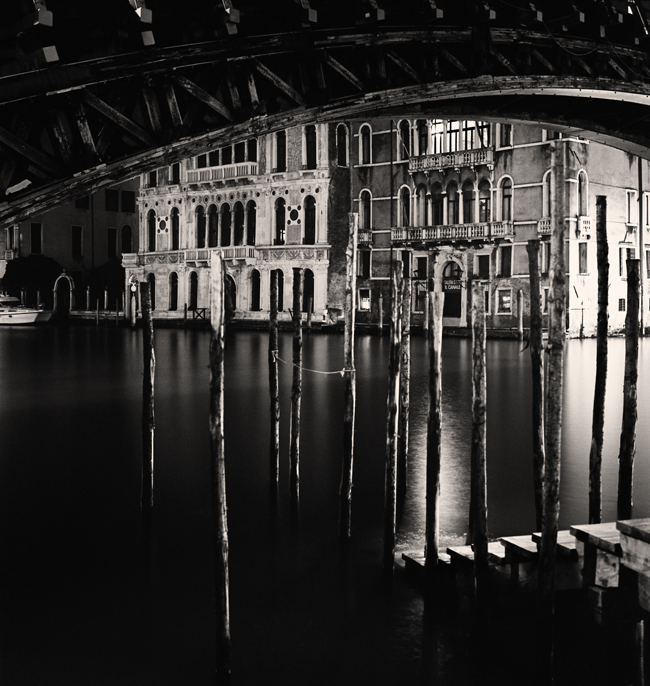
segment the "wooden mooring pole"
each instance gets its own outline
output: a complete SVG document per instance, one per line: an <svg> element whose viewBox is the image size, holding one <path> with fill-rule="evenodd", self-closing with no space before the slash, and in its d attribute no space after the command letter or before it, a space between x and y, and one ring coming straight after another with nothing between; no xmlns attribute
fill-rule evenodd
<svg viewBox="0 0 650 686"><path fill-rule="evenodd" d="M444 307L444 292L434 292L433 278L430 283L427 301L429 312L428 320L429 328L428 344L429 356L429 403L427 421L427 460L426 483L426 527L425 572L429 589L434 581L439 557L439 506L442 438L442 384L441 365L442 343L442 315Z"/></svg>
<svg viewBox="0 0 650 686"><path fill-rule="evenodd" d="M596 203L597 272L598 276L598 302L596 346L596 370L594 400L592 418L592 435L589 459L589 524L600 523L602 518L602 456L604 437L605 405L608 356L608 310L609 264L607 232L607 196L597 196Z"/></svg>
<svg viewBox="0 0 650 686"><path fill-rule="evenodd" d="M154 395L155 361L153 319L152 315L150 286L149 282L141 282L140 287L143 328L143 383L142 406L142 469L141 510L146 540L150 539L153 513L154 497L154 438L155 428Z"/></svg>
<svg viewBox="0 0 650 686"><path fill-rule="evenodd" d="M422 332L424 337L428 339L429 333L430 312L429 311L430 307L429 303L430 299L430 295L428 289L425 295L425 306L424 315L423 328Z"/></svg>
<svg viewBox="0 0 650 686"><path fill-rule="evenodd" d="M540 635L539 665L538 674L548 683L552 680L553 660L553 618L554 612L553 597L557 547L557 538L560 502L559 497L560 481L563 377L564 349L566 330L566 273L564 256L565 246L566 188L565 169L566 144L561 140L554 140L550 149L551 159L551 218L552 222L550 270L551 274L547 354L547 379L546 390L544 496L543 522L538 571L538 582L540 617L538 624Z"/></svg>
<svg viewBox="0 0 650 686"><path fill-rule="evenodd" d="M633 466L635 451L635 437L637 417L637 395L639 335L640 260L627 260L627 310L625 324L625 360L623 410L622 426L620 439L617 511L617 519L623 520L632 518L633 492Z"/></svg>
<svg viewBox="0 0 650 686"><path fill-rule="evenodd" d="M397 452L397 492L398 502L403 502L408 484L407 468L408 464L409 438L409 415L411 392L411 303L412 283L410 277L405 277L402 289L402 349L399 382L400 386L399 391L400 400L399 415L398 447Z"/></svg>
<svg viewBox="0 0 650 686"><path fill-rule="evenodd" d="M398 503L403 503L408 485L407 470L408 462L409 440L410 381L410 352L411 303L412 283L410 277L406 277L403 282L402 307L402 329L401 352L400 383L400 397L398 441L397 491Z"/></svg>
<svg viewBox="0 0 650 686"><path fill-rule="evenodd" d="M389 361L388 369L387 428L385 469L384 554L384 569L387 573L392 575L393 571L396 535L397 473L397 440L399 415L400 361L401 334L402 330L401 323L402 271L403 267L401 261L394 261L393 266L391 284L391 309Z"/></svg>
<svg viewBox="0 0 650 686"><path fill-rule="evenodd" d="M473 351L472 360L472 429L471 452L471 513L470 520L474 555L475 593L477 616L482 618L486 616L488 560L487 504L486 426L486 350L485 337L486 329L484 299L484 286L475 280L472 285L472 302L471 307Z"/></svg>
<svg viewBox="0 0 650 686"><path fill-rule="evenodd" d="M301 308L303 292L303 268L293 268L293 310L292 315L294 331L293 340L293 372L291 398L290 465L290 491L292 502L297 503L299 496L299 465L300 443L300 425L302 378L302 325Z"/></svg>
<svg viewBox="0 0 650 686"><path fill-rule="evenodd" d="M533 479L536 525L536 530L541 531L542 525L543 503L544 498L543 487L545 453L544 430L544 374L543 345L542 295L540 279L539 259L540 239L528 240L527 249L529 260L530 288L530 319L529 346L531 359L532 381L533 463Z"/></svg>
<svg viewBox="0 0 650 686"><path fill-rule="evenodd" d="M523 293L521 289L518 289L517 294L517 303L518 325L518 340L523 341L524 326L523 325L524 316L523 303Z"/></svg>
<svg viewBox="0 0 650 686"><path fill-rule="evenodd" d="M344 348L345 394L344 427L342 473L340 487L339 532L341 539L347 540L351 534L351 514L353 475L354 437L356 402L356 373L354 365L355 317L355 292L357 249L358 213L349 213L349 233L346 254L346 281L344 323Z"/></svg>
<svg viewBox="0 0 650 686"><path fill-rule="evenodd" d="M137 288L135 284L131 284L130 289L130 298L131 308L130 312L131 316L131 327L135 328L137 320Z"/></svg>
<svg viewBox="0 0 650 686"><path fill-rule="evenodd" d="M278 307L277 270L270 270L270 306L268 359L269 367L270 417L269 466L270 487L273 492L277 492L279 481L280 439L280 411L278 365Z"/></svg>
<svg viewBox="0 0 650 686"><path fill-rule="evenodd" d="M310 331L312 327L312 318L313 302L313 298L309 297L307 300L306 326L307 331Z"/></svg>
<svg viewBox="0 0 650 686"><path fill-rule="evenodd" d="M216 663L216 672L219 683L230 684L231 661L230 654L229 584L227 509L225 471L224 426L224 343L225 321L224 293L225 289L224 278L225 269L220 255L213 255L211 262L211 303L210 378L210 441L212 484L213 524L213 536L215 552L215 583L217 638Z"/></svg>
<svg viewBox="0 0 650 686"><path fill-rule="evenodd" d="M383 296L380 292L378 300L378 335L383 337Z"/></svg>

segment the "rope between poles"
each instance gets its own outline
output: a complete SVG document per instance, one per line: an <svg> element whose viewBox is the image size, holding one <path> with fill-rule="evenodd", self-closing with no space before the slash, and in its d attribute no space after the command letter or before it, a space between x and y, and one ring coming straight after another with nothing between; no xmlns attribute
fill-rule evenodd
<svg viewBox="0 0 650 686"><path fill-rule="evenodd" d="M346 371L351 371L344 368L344 369L333 371L325 371L312 369L304 367L300 365L296 365L295 363L286 361L279 357L276 351L271 351L273 355L274 359L285 364L293 366L309 372L325 375L335 375L337 374L343 377Z"/></svg>

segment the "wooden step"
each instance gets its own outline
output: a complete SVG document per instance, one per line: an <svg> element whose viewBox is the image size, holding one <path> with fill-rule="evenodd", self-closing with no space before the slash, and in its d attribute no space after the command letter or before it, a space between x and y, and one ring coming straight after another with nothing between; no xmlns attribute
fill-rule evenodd
<svg viewBox="0 0 650 686"><path fill-rule="evenodd" d="M524 535L520 536L503 537L499 539L501 544L505 549L506 558L526 558L530 560L536 559L538 555L538 549L537 545L532 539L532 535Z"/></svg>
<svg viewBox="0 0 650 686"><path fill-rule="evenodd" d="M571 530L558 531L557 538L557 552L558 556L562 556L571 559L577 559L579 557L575 538ZM537 532L532 534L532 538L538 546L541 544L541 533Z"/></svg>
<svg viewBox="0 0 650 686"><path fill-rule="evenodd" d="M570 531L573 536L580 542L591 545L619 557L621 556L620 532L617 528L616 522L607 522L609 523L579 525L571 526Z"/></svg>
<svg viewBox="0 0 650 686"><path fill-rule="evenodd" d="M424 568L425 562L425 557L423 553L419 552L404 552L401 556L407 566L419 566ZM448 553L440 552L438 556L438 563L448 565L450 562L450 557Z"/></svg>
<svg viewBox="0 0 650 686"><path fill-rule="evenodd" d="M453 562L466 563L474 561L474 552L472 546L457 546L446 549ZM499 541L488 542L488 562L497 565L502 565L507 563L505 552Z"/></svg>

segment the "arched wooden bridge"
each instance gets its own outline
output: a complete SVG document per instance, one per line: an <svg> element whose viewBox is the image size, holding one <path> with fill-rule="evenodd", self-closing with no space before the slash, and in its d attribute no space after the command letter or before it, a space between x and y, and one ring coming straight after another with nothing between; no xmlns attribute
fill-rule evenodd
<svg viewBox="0 0 650 686"><path fill-rule="evenodd" d="M183 0L5 0L0 35L0 227L114 181L173 162L241 136L249 136L301 123L386 114L433 115L536 122L614 145L635 154L650 158L650 2L639 0L506 0Z"/></svg>

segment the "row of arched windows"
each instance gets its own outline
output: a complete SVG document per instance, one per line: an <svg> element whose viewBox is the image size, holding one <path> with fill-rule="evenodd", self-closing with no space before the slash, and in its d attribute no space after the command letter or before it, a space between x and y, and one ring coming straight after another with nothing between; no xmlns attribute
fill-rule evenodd
<svg viewBox="0 0 650 686"><path fill-rule="evenodd" d="M413 194L409 186L403 186L398 193L398 207L397 222L400 227L450 225L462 223L485 223L493 220L492 189L489 179L482 179L477 186L470 180L466 180L459 189L457 181L452 181L443 189L442 184L436 183L429 189L423 184L418 185ZM513 221L513 183L511 178L504 176L497 188L497 206L496 219L500 221ZM368 231L372 229L372 196L370 190L364 188L359 195L359 229ZM577 179L577 216L588 216L588 185L586 173L580 170ZM551 174L548 170L543 177L543 204L542 215L548 217L551 213Z"/></svg>
<svg viewBox="0 0 650 686"><path fill-rule="evenodd" d="M256 235L256 204L251 199L245 206L240 202L236 202L232 210L228 203L224 203L218 208L213 204L208 207L207 212L203 206L198 205L195 212L196 234L196 248L202 248L207 247L255 245Z"/></svg>
<svg viewBox="0 0 650 686"><path fill-rule="evenodd" d="M310 305L313 313L314 307L314 273L309 269L305 269L303 275L303 297L301 309L302 312L307 312ZM251 292L250 307L251 311L259 311L262 309L261 296L261 274L257 269L253 269L250 276L251 286ZM278 308L279 312L284 310L284 272L280 269L274 270L277 275Z"/></svg>
<svg viewBox="0 0 650 686"><path fill-rule="evenodd" d="M408 119L399 121L396 128L397 140L396 161L408 160L411 155L439 154L443 152L456 152L462 150L473 150L491 146L491 128L489 123L470 120L463 121L453 120L427 120L421 119L412 124ZM370 123L363 123L359 129L359 165L373 164L372 137L372 129ZM343 124L337 128L337 146L338 164L342 167L342 150L338 143L348 133Z"/></svg>
<svg viewBox="0 0 650 686"><path fill-rule="evenodd" d="M219 209L214 204L209 206L206 214L205 208L201 205L197 206L195 213L195 239L197 248L212 247L236 245L255 245L256 235L256 204L252 200L247 203L246 207L240 202L235 203L233 211L226 202ZM156 240L157 228L164 232L168 229L165 220L161 220L157 227L156 210L150 209L147 215L147 249L150 253L156 250ZM180 250L180 217L178 208L173 207L170 214L170 240L168 244L168 250Z"/></svg>
<svg viewBox="0 0 650 686"><path fill-rule="evenodd" d="M206 211L202 205L197 206L195 213L195 239L197 248L228 246L256 245L256 203L251 199L245 206L240 202L236 202L232 209L227 202L218 207L212 203ZM278 198L275 203L274 245L284 245L287 240L287 230L290 225L294 226L299 234L300 239L291 243L301 242L306 245L316 244L316 199L309 194L303 201L303 205L287 206L285 198ZM157 228L164 232L167 228L165 219L157 223L156 210L150 209L147 215L147 249L150 253L156 250L156 242ZM170 250L180 250L180 221L178 208L172 208L170 216L170 240L168 244Z"/></svg>

